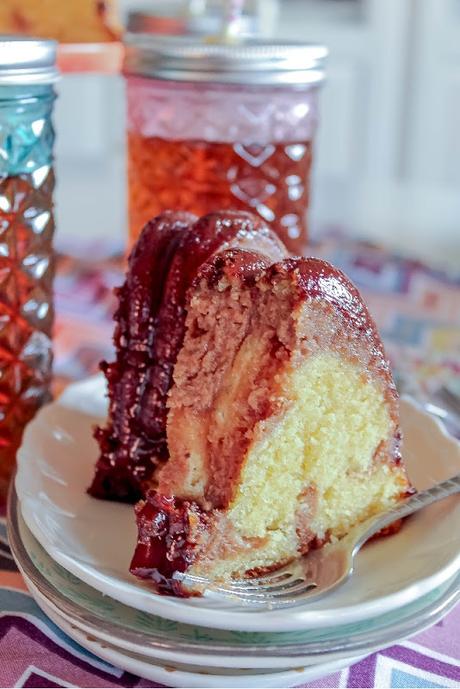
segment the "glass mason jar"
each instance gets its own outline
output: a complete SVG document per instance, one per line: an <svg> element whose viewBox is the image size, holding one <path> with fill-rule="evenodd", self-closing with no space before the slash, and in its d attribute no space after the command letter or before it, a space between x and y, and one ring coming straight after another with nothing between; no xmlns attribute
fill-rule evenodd
<svg viewBox="0 0 460 689"><path fill-rule="evenodd" d="M318 90L324 77L323 66L327 51L323 46L308 44L271 44L249 40L242 43L222 44L201 42L197 39L132 35L127 38L124 72L127 80L128 124L128 182L130 237L134 242L146 221L165 209L188 210L199 215L219 209L244 209L257 213L274 228L293 253L303 253L307 243L307 215L313 140L318 120Z"/></svg>
<svg viewBox="0 0 460 689"><path fill-rule="evenodd" d="M54 227L52 198L54 183L52 155L54 137L51 116L55 96L53 85L57 77L55 65L56 47L53 41L0 36L0 495L5 493L25 425L48 397L52 362L51 330L53 318L52 294L53 262L52 242Z"/></svg>

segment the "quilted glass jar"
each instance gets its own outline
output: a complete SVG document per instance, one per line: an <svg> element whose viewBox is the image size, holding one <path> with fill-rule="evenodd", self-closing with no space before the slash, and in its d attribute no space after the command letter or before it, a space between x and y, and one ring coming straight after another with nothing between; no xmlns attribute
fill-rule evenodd
<svg viewBox="0 0 460 689"><path fill-rule="evenodd" d="M323 65L327 50L322 46L307 44L271 44L252 41L234 44L197 43L197 39L185 39L134 35L128 38L124 72L127 78L128 120L128 168L129 212L131 241L135 240L146 221L165 209L188 210L199 215L219 209L244 209L257 213L275 229L293 253L303 253L307 242L307 215L313 140L318 120L318 90L323 78Z"/></svg>
<svg viewBox="0 0 460 689"><path fill-rule="evenodd" d="M53 260L52 242L54 229L52 196L54 185L52 155L54 135L51 116L55 96L52 84L56 79L54 42L0 36L0 495L5 493L25 425L48 396L52 361L51 331L53 318L52 294Z"/></svg>

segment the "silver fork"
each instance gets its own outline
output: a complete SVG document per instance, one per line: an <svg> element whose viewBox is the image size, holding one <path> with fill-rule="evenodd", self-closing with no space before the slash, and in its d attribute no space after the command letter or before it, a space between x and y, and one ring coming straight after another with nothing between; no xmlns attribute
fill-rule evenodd
<svg viewBox="0 0 460 689"><path fill-rule="evenodd" d="M203 587L207 590L219 593L233 601L260 608L271 609L293 607L315 600L341 585L350 577L353 571L355 557L366 541L392 523L442 499L460 493L460 474L453 477L430 488L410 496L387 512L378 514L358 525L344 538L315 551L270 574L253 579L235 580L224 585L217 585L204 578L184 575L180 575L181 580Z"/></svg>

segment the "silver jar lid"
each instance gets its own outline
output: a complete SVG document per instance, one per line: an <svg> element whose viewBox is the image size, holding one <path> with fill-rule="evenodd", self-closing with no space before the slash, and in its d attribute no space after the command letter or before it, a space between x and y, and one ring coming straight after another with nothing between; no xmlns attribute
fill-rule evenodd
<svg viewBox="0 0 460 689"><path fill-rule="evenodd" d="M34 85L52 83L58 79L58 71L56 67L56 55L57 43L52 40L48 40L0 34L0 85Z"/></svg>
<svg viewBox="0 0 460 689"><path fill-rule="evenodd" d="M229 84L275 86L312 84L324 80L324 63L328 53L325 46L315 44L295 42L273 42L250 39L233 43L217 43L198 38L155 36L144 34L128 34L125 38L126 49L124 67L124 73L174 81L201 82L209 82Z"/></svg>

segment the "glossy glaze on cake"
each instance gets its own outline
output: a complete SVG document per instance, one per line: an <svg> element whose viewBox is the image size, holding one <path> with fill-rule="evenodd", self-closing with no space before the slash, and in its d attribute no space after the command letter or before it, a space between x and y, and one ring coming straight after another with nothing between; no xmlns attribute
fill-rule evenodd
<svg viewBox="0 0 460 689"><path fill-rule="evenodd" d="M134 502L143 496L150 486L155 468L166 461L169 455L166 439L166 397L172 381L173 369L184 335L186 293L200 266L215 253L233 247L256 249L274 262L287 255L280 241L260 220L245 212L214 213L199 219L188 213L165 212L147 224L131 254L125 283L118 292L119 304L115 317L116 325L114 340L116 351L116 362L101 365L109 385L109 417L106 427L97 429L96 435L101 451L94 479L88 492L95 497L130 502Z"/></svg>
<svg viewBox="0 0 460 689"><path fill-rule="evenodd" d="M219 580L234 576L248 576L275 568L312 548L345 534L354 524L399 500L410 488L401 459L397 395L378 332L356 288L339 270L319 259L288 259L274 263L258 254L237 249L220 252L201 267L187 294L185 334L174 368L174 383L168 394L167 439L170 457L155 473L156 486L136 508L140 536L130 571L153 582L158 591L187 596L191 588L176 581L168 562L181 563L175 570ZM166 512L160 500L169 498Z"/></svg>

